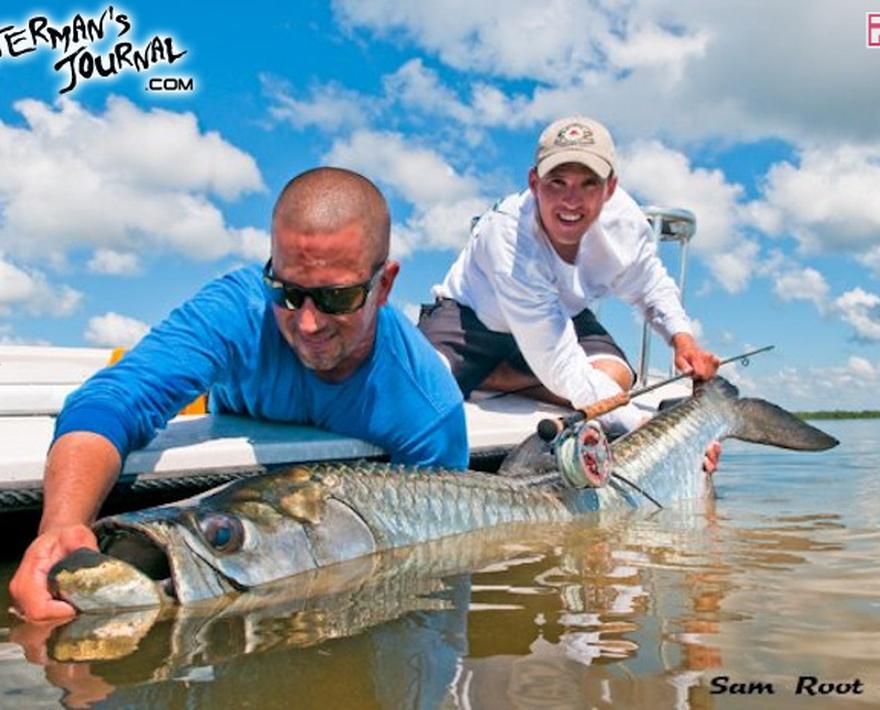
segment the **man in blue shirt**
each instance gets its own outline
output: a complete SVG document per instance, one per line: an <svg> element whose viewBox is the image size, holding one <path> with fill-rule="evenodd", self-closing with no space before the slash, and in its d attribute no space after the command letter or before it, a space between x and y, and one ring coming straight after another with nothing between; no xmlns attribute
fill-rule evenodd
<svg viewBox="0 0 880 710"><path fill-rule="evenodd" d="M272 214L272 255L261 273L257 268L241 269L212 282L150 332L119 364L98 373L68 398L58 420L44 475L44 506L39 535L26 552L9 588L14 601L31 620L61 618L74 614L71 606L50 597L45 576L52 565L77 547L96 547L90 528L129 451L145 445L178 410L199 393L209 390L212 411L230 411L278 421L314 424L334 432L361 438L385 449L394 463L465 468L468 454L462 398L454 379L424 337L387 300L400 265L389 259L390 219L387 204L378 189L365 177L342 169L320 168L298 175L282 190Z"/></svg>

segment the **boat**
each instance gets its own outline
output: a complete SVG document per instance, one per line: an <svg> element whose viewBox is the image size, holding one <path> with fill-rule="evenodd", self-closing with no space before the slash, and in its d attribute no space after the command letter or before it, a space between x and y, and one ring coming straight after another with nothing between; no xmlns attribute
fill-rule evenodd
<svg viewBox="0 0 880 710"><path fill-rule="evenodd" d="M152 496L175 498L237 478L261 473L281 465L362 458L383 460L384 451L362 440L333 434L313 427L264 421L241 416L183 413L171 420L147 446L128 455L111 501L123 501L122 508L138 504ZM0 513L39 510L42 504L42 480L46 454L52 439L55 419L67 397L93 373L113 362L119 353L111 349L24 346L0 345L0 443ZM464 404L470 445L470 466L478 470L495 470L512 447L534 432L540 420L565 415L567 410L512 394L477 392ZM644 208L659 242L674 241L681 246L679 288L684 293L687 246L695 231L695 216L686 210L654 207ZM662 400L689 395L688 382L677 382L658 388L635 403L651 412ZM644 385L663 379L665 373L649 370L651 333L645 325L639 360L639 382Z"/></svg>

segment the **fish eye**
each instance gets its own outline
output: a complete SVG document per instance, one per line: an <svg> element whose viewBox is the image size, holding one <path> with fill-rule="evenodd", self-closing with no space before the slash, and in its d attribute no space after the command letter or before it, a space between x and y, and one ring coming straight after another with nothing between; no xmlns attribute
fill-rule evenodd
<svg viewBox="0 0 880 710"><path fill-rule="evenodd" d="M236 517L215 513L206 513L197 516L197 523L201 535L214 551L225 554L238 551L244 542L244 530L240 521Z"/></svg>

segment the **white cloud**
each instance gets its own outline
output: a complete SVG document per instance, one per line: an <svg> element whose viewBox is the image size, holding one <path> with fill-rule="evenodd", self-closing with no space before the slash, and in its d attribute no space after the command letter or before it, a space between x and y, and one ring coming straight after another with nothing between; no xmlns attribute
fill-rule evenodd
<svg viewBox="0 0 880 710"><path fill-rule="evenodd" d="M534 116L531 112L528 100L522 97L509 98L502 90L488 83L477 83L472 86L472 98L473 116L484 126L505 126L510 128L531 126L540 120L539 116Z"/></svg>
<svg viewBox="0 0 880 710"><path fill-rule="evenodd" d="M140 268L139 259L136 254L129 252L120 252L109 249L97 249L87 264L87 268L91 271L97 273L113 275L127 275L136 273Z"/></svg>
<svg viewBox="0 0 880 710"><path fill-rule="evenodd" d="M669 79L674 82L680 79L686 64L692 59L698 59L704 55L710 40L709 31L699 30L693 34L677 34L664 29L655 24L650 24L638 28L622 40L613 34L609 38L607 46L609 60L612 65L621 68L654 67L666 65Z"/></svg>
<svg viewBox="0 0 880 710"><path fill-rule="evenodd" d="M851 356L848 361L847 366L847 370L866 382L870 382L880 379L880 370L866 359L858 356Z"/></svg>
<svg viewBox="0 0 880 710"><path fill-rule="evenodd" d="M519 110L493 113L493 119L506 115L508 125L524 125L524 121L543 122L578 110L608 122L619 137L660 136L681 143L716 137L746 141L772 136L803 144L846 138L861 141L880 138L874 94L865 88L875 84L877 65L864 49L864 0L805 4L796 0L780 0L769 4L755 0L733 4L686 0L674 3L645 0L641 2L558 0L537 4L528 0L509 0L500 17L497 4L488 0L440 0L430 3L395 0L337 0L333 5L338 19L351 29L416 44L448 66L472 76L526 79L537 83L506 100Z"/></svg>
<svg viewBox="0 0 880 710"><path fill-rule="evenodd" d="M406 61L397 70L382 77L382 91L374 96L345 88L334 81L323 84L313 83L307 92L298 92L287 82L265 76L261 77L265 92L274 103L268 108L271 116L298 129L316 127L326 134L341 134L382 124L386 131L404 123L419 125L436 141L446 135L450 144L476 145L484 141L484 129L494 126L530 126L536 120L525 97L508 97L504 92L488 83L478 81L466 84L461 91L443 82L438 72L425 66L421 57Z"/></svg>
<svg viewBox="0 0 880 710"><path fill-rule="evenodd" d="M687 58L702 56L708 42L710 32L703 30L682 30L684 23L678 23L674 31L655 18L637 16L619 2L587 3L577 0L553 0L541 4L526 0L508 0L500 18L497 4L483 0L451 0L429 3L392 0L338 0L334 4L337 16L346 26L364 28L380 36L403 36L439 56L444 63L459 70L484 73L507 78L528 78L558 85L569 82L590 70L626 70L649 65L677 74Z"/></svg>
<svg viewBox="0 0 880 710"><path fill-rule="evenodd" d="M774 293L784 301L806 301L812 303L821 316L835 316L854 329L856 340L871 342L880 341L880 296L857 287L846 292L834 299L830 295L830 287L823 275L815 269L798 265L790 259L780 259L777 251L766 261L760 265L759 272L772 280Z"/></svg>
<svg viewBox="0 0 880 710"><path fill-rule="evenodd" d="M880 384L880 365L859 356L849 356L843 364L829 366L797 368L793 367L782 367L767 375L746 375L740 368L728 370L727 376L740 388L742 396L757 396L778 404L790 410L816 410L839 409L850 410L877 409L876 391Z"/></svg>
<svg viewBox="0 0 880 710"><path fill-rule="evenodd" d="M45 313L55 317L63 317L71 314L78 309L83 299L83 293L65 285L57 286L57 291L51 299L46 299L45 296L44 284L40 283L40 288L43 292L41 297L42 303L30 303L30 311L41 314Z"/></svg>
<svg viewBox="0 0 880 710"><path fill-rule="evenodd" d="M759 251L759 247L755 242L743 240L734 250L713 255L709 261L708 266L722 288L731 293L739 293L745 289L756 270Z"/></svg>
<svg viewBox="0 0 880 710"><path fill-rule="evenodd" d="M686 208L695 213L697 224L697 234L692 243L695 250L704 253L716 253L740 239L738 220L739 208L738 201L742 195L742 187L728 182L721 171L692 167L687 156L656 141L638 141L621 149L619 174L626 189L640 196L645 203Z"/></svg>
<svg viewBox="0 0 880 710"><path fill-rule="evenodd" d="M880 212L877 208L877 188L880 183L880 144L870 146L849 145L804 149L797 167L785 161L772 166L767 175L762 210L758 222L767 232L793 234L806 250L823 249L871 254L870 249L880 249Z"/></svg>
<svg viewBox="0 0 880 710"><path fill-rule="evenodd" d="M314 126L328 133L364 126L376 117L377 101L355 91L347 89L335 82L312 85L307 94L300 98L294 95L294 89L286 81L263 74L260 78L264 91L273 103L268 109L271 116L298 129Z"/></svg>
<svg viewBox="0 0 880 710"><path fill-rule="evenodd" d="M14 335L11 325L0 324L0 346L46 346L50 345L49 341L41 339L33 339Z"/></svg>
<svg viewBox="0 0 880 710"><path fill-rule="evenodd" d="M412 212L404 225L395 227L392 243L393 254L403 256L415 249L458 249L467 241L471 217L479 214L489 206L489 200L480 194L478 183L474 178L457 173L437 152L423 147L397 133L357 131L347 140L337 140L323 160L328 163L355 170L371 177L389 188L412 206Z"/></svg>
<svg viewBox="0 0 880 710"><path fill-rule="evenodd" d="M468 106L461 102L452 90L442 84L437 73L424 67L422 60L417 58L407 62L395 72L385 77L383 81L387 95L402 104L413 108L423 113L450 118L462 124L469 124L475 121L474 111Z"/></svg>
<svg viewBox="0 0 880 710"><path fill-rule="evenodd" d="M864 253L859 259L859 261L872 270L877 277L880 278L880 244Z"/></svg>
<svg viewBox="0 0 880 710"><path fill-rule="evenodd" d="M252 228L244 228L235 232L238 243L236 250L239 255L249 262L257 261L262 262L268 259L270 254L270 236L268 232Z"/></svg>
<svg viewBox="0 0 880 710"><path fill-rule="evenodd" d="M406 302L402 308L403 312L413 324L417 324L418 322L421 309L421 305L410 302Z"/></svg>
<svg viewBox="0 0 880 710"><path fill-rule="evenodd" d="M328 162L355 169L387 183L403 197L413 203L456 200L471 196L477 189L476 179L460 175L436 151L422 147L414 140L409 139L401 134L369 131L356 131L347 141L336 141L325 158Z"/></svg>
<svg viewBox="0 0 880 710"><path fill-rule="evenodd" d="M339 0L333 4L337 15L343 23L368 29L379 35L401 34L438 55L447 65L464 70L475 70L507 77L533 77L560 81L571 77L576 70L596 63L601 60L600 48L585 37L584 28L589 26L591 37L607 38L610 32L609 19L601 10L579 0L554 0L548 3L535 3L528 0L508 0L500 17L497 3L474 0L448 0L444 2L402 2L398 0Z"/></svg>
<svg viewBox="0 0 880 710"><path fill-rule="evenodd" d="M834 299L830 295L830 287L823 275L814 268L798 266L792 259L780 259L779 252L774 252L765 262L759 265L758 272L772 280L774 293L783 301L806 301L812 303L821 316L835 316L854 329L856 340L871 342L880 341L880 296L857 287L846 292Z"/></svg>
<svg viewBox="0 0 880 710"><path fill-rule="evenodd" d="M855 329L857 339L874 342L880 342L880 297L876 294L867 292L860 288L855 288L839 296L834 302L834 306L843 320Z"/></svg>
<svg viewBox="0 0 880 710"><path fill-rule="evenodd" d="M23 306L28 313L35 315L48 315L54 317L61 317L69 315L77 309L83 297L82 293L64 284L54 283L50 286L49 281L43 273L37 270L20 268L3 258L2 252L0 252L0 315L8 315L14 306Z"/></svg>
<svg viewBox="0 0 880 710"><path fill-rule="evenodd" d="M27 300L36 294L36 286L33 277L8 262L0 260L0 304L5 304Z"/></svg>
<svg viewBox="0 0 880 710"><path fill-rule="evenodd" d="M823 276L814 269L808 267L801 269L788 271L777 276L774 283L774 291L783 301L805 300L813 303L821 313L827 308L829 287Z"/></svg>
<svg viewBox="0 0 880 710"><path fill-rule="evenodd" d="M149 330L149 326L141 321L110 311L101 316L97 316L89 319L84 337L87 342L103 347L117 347L132 348Z"/></svg>
<svg viewBox="0 0 880 710"><path fill-rule="evenodd" d="M68 251L84 248L133 253L156 247L174 250L197 259L210 259L236 252L238 244L234 230L229 229L211 198L233 199L246 192L264 189L254 159L226 142L215 132L201 132L193 115L157 109L144 111L123 98L111 97L103 114L91 113L75 102L63 99L54 106L27 99L13 105L26 121L25 128L0 123L0 246L9 254L25 258L53 253L59 262Z"/></svg>
<svg viewBox="0 0 880 710"><path fill-rule="evenodd" d="M694 213L696 220L696 233L691 243L693 251L702 257L717 283L728 292L735 293L743 291L758 267L759 248L756 242L746 237L744 231L744 207L739 203L744 191L740 185L728 182L721 171L692 166L687 156L656 141L638 141L620 149L620 182L644 204L685 208Z"/></svg>

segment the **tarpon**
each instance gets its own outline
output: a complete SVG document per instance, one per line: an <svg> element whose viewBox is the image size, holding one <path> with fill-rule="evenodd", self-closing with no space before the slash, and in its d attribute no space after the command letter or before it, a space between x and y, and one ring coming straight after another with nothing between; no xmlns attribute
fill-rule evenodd
<svg viewBox="0 0 880 710"><path fill-rule="evenodd" d="M147 665L160 664L152 678L177 677L188 668L227 662L246 654L312 646L333 638L348 637L413 612L450 610L455 600L447 585L448 579L488 567L495 569L521 564L533 564L573 537L590 540L605 534L584 526L572 531L565 526L532 523L494 526L419 544L389 549L266 584L240 594L209 599L195 604L120 610L111 614L82 614L55 632L46 647L52 659L61 662L125 659L140 655L144 662L132 658L141 673ZM155 654L156 636L164 636L171 655ZM137 652L147 634L155 636L144 652Z"/></svg>
<svg viewBox="0 0 880 710"><path fill-rule="evenodd" d="M94 525L101 552L66 558L49 573L55 594L83 611L192 602L250 588L276 580L384 550L513 522L563 522L589 511L620 510L702 497L710 490L710 479L702 471L703 454L710 442L730 438L798 450L824 450L837 445L837 440L775 405L760 399L739 399L736 387L717 377L691 397L654 417L648 424L610 444L611 477L599 488L571 488L555 469L547 445L532 436L513 452L501 470L508 475L412 469L369 463L299 466L238 481L179 503L105 518Z"/></svg>

